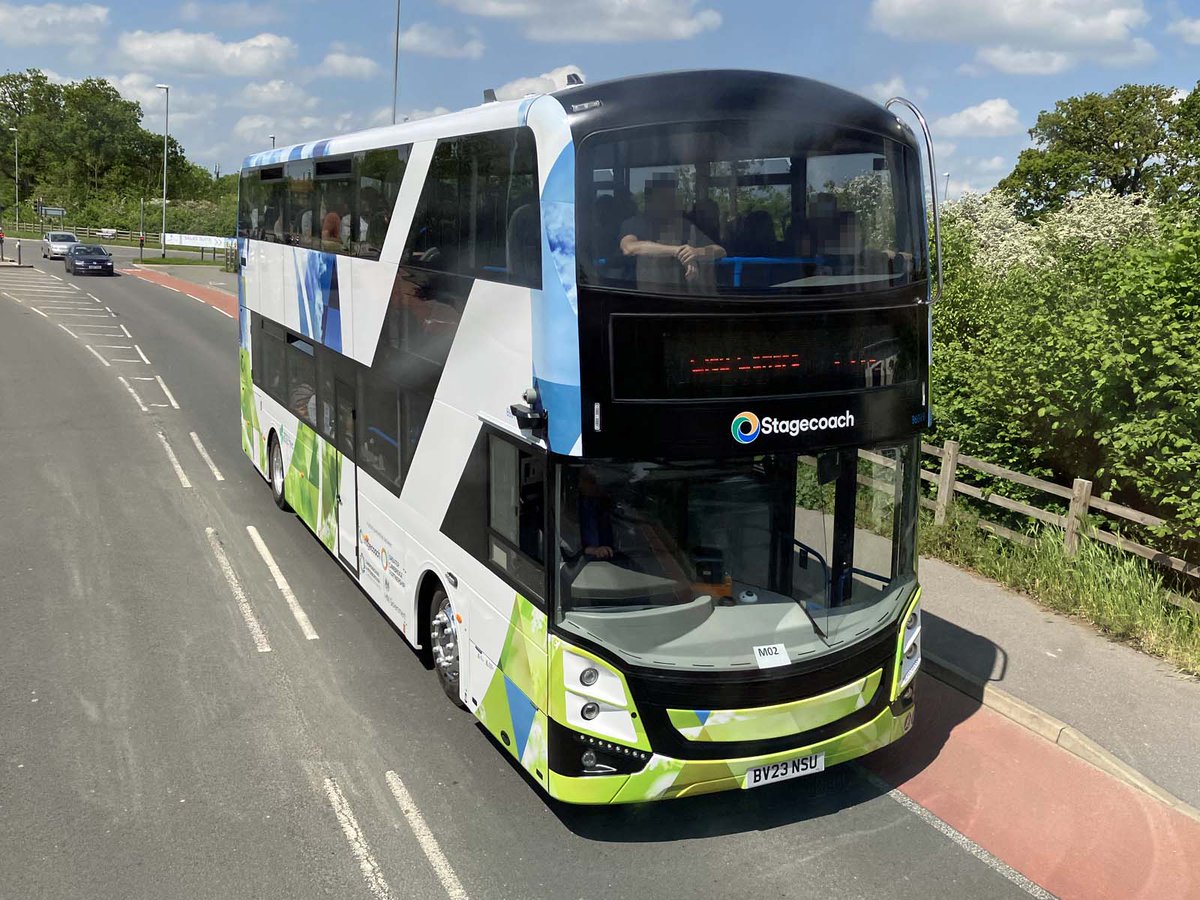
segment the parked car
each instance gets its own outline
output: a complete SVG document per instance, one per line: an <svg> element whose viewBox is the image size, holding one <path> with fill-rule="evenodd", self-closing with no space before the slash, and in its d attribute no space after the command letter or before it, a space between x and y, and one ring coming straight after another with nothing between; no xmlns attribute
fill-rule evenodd
<svg viewBox="0 0 1200 900"><path fill-rule="evenodd" d="M74 233L66 232L50 232L44 235L42 243L42 258L64 258L71 247L80 241Z"/></svg>
<svg viewBox="0 0 1200 900"><path fill-rule="evenodd" d="M114 271L112 255L101 245L76 243L70 247L64 258L64 266L67 273L75 275L92 273L112 275Z"/></svg>

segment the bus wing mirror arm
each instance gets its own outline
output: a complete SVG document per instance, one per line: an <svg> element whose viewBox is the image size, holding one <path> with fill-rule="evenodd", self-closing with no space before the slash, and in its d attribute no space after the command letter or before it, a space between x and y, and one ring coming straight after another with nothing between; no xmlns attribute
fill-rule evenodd
<svg viewBox="0 0 1200 900"><path fill-rule="evenodd" d="M941 245L939 203L936 189L937 185L936 166L932 139L926 119L915 104L903 97L893 97L884 104L889 111L893 105L902 105L912 112L921 127L926 147L929 170L936 259L937 287L930 301L931 305L941 299L943 286L942 256Z"/></svg>

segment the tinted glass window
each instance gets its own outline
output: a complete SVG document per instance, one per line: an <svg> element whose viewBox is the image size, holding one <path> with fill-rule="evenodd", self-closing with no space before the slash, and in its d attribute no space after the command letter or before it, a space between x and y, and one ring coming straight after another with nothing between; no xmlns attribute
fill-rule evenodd
<svg viewBox="0 0 1200 900"><path fill-rule="evenodd" d="M583 143L580 166L585 175L578 211L580 271L584 282L635 290L690 294L787 293L870 290L900 286L924 278L926 263L918 159L903 145L885 138L824 125L734 121L645 127L591 137Z"/></svg>
<svg viewBox="0 0 1200 900"><path fill-rule="evenodd" d="M358 239L353 251L360 257L379 259L408 159L410 145L368 151L355 155L354 162L358 190L355 211L358 220Z"/></svg>
<svg viewBox="0 0 1200 900"><path fill-rule="evenodd" d="M398 493L401 485L400 440L398 393L395 386L373 377L362 378L362 401L359 407L359 444L358 463L392 492Z"/></svg>
<svg viewBox="0 0 1200 900"><path fill-rule="evenodd" d="M287 342L286 365L287 371L288 407L298 417L310 425L314 425L316 420L316 367L313 344L289 335Z"/></svg>
<svg viewBox="0 0 1200 900"><path fill-rule="evenodd" d="M504 439L491 437L489 452L489 561L503 571L533 597L541 597L543 576L545 504L544 457L519 448Z"/></svg>
<svg viewBox="0 0 1200 900"><path fill-rule="evenodd" d="M286 241L292 245L309 248L319 247L319 227L320 221L319 200L313 176L314 170L313 160L300 160L287 163L285 167L287 188Z"/></svg>
<svg viewBox="0 0 1200 900"><path fill-rule="evenodd" d="M541 256L541 231L536 160L533 137L529 129L517 129L439 141L416 212L403 257L406 263L415 267L529 286L540 286Z"/></svg>
<svg viewBox="0 0 1200 900"><path fill-rule="evenodd" d="M287 406L287 400L285 396L286 380L285 358L284 353L286 348L283 340L265 330L261 330L258 335L260 341L262 368L259 385L271 396Z"/></svg>
<svg viewBox="0 0 1200 900"><path fill-rule="evenodd" d="M316 428L321 435L331 441L335 439L336 420L335 415L334 361L330 352L317 347L317 405Z"/></svg>

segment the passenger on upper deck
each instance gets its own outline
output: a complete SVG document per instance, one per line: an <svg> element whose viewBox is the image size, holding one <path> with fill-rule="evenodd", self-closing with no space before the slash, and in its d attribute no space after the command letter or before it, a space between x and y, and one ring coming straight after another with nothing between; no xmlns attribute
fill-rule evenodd
<svg viewBox="0 0 1200 900"><path fill-rule="evenodd" d="M638 284L643 285L680 283L685 278L689 283L700 277L700 261L720 259L726 255L725 249L715 243L686 218L679 203L675 176L669 172L654 175L645 188L645 212L641 215L634 215L623 222L620 228L620 249L625 256L636 258Z"/></svg>

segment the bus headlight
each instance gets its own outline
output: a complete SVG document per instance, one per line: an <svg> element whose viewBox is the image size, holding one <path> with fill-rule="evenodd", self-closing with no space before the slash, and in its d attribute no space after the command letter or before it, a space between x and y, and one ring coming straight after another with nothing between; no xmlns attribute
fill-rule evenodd
<svg viewBox="0 0 1200 900"><path fill-rule="evenodd" d="M595 685L599 678L599 671L593 667L587 667L581 672L579 678L581 684L587 687Z"/></svg>
<svg viewBox="0 0 1200 900"><path fill-rule="evenodd" d="M635 712L628 697L624 682L620 675L606 663L571 650L565 645L562 651L562 723L572 728L616 741L635 745L639 744L639 733L634 723Z"/></svg>
<svg viewBox="0 0 1200 900"><path fill-rule="evenodd" d="M593 720L600 714L600 705L593 701L590 701L583 704L580 711L582 716L585 720Z"/></svg>
<svg viewBox="0 0 1200 900"><path fill-rule="evenodd" d="M921 610L918 602L906 618L901 639L902 655L898 682L894 689L894 693L898 696L910 685L918 671L922 660L921 651Z"/></svg>

